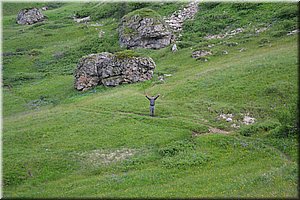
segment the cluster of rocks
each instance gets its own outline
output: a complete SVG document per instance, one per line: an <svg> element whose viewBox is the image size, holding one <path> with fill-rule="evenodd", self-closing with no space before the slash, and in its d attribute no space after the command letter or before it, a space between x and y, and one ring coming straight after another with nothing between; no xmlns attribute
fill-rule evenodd
<svg viewBox="0 0 300 200"><path fill-rule="evenodd" d="M257 29L259 28L255 28L255 33L258 34L263 32L269 29L267 28L269 27L263 27L261 28Z"/></svg>
<svg viewBox="0 0 300 200"><path fill-rule="evenodd" d="M205 60L203 61L207 61L207 59L205 57L213 54L212 53L211 51L201 50L196 50L198 51L194 51L192 54L192 58L199 59L203 58Z"/></svg>
<svg viewBox="0 0 300 200"><path fill-rule="evenodd" d="M167 46L172 43L173 35L168 25L164 21L163 19L154 15L153 17L147 16L145 17L140 15L137 11L133 11L137 13L135 14L128 13L129 17L125 16L121 19L121 23L119 27L119 41L122 46L130 49L139 47L142 48L159 49ZM151 11L147 10L149 12L155 12Z"/></svg>
<svg viewBox="0 0 300 200"><path fill-rule="evenodd" d="M142 81L149 80L153 77L153 72L156 66L154 62L151 58L147 57L120 57L116 55L106 52L96 54L92 54L81 58L77 66L75 73L75 82L74 86L77 90L81 90L85 91L94 86L102 84L106 86L116 86L123 83L132 83Z"/></svg>
<svg viewBox="0 0 300 200"><path fill-rule="evenodd" d="M248 113L245 115L244 116L242 123L248 125L255 123L255 118L249 116L249 113Z"/></svg>
<svg viewBox="0 0 300 200"><path fill-rule="evenodd" d="M240 114L243 116L243 120L241 121L237 120L233 120L234 116L234 115L230 113L228 114L220 114L218 117L219 120L224 119L222 120L226 120L226 122L232 122L236 121L236 123L231 124L231 127L236 128L240 128L240 127L239 123L240 124L250 125L256 122L254 121L257 120L253 117L248 116L250 115L249 113L245 114Z"/></svg>
<svg viewBox="0 0 300 200"><path fill-rule="evenodd" d="M299 29L298 29L291 31L287 33L288 37L290 35L293 35L299 33Z"/></svg>
<svg viewBox="0 0 300 200"><path fill-rule="evenodd" d="M45 11L49 9L49 7L47 6L45 6L40 9L44 11Z"/></svg>
<svg viewBox="0 0 300 200"><path fill-rule="evenodd" d="M193 19L193 18L198 11L198 2L196 1L192 1L194 2L189 3L186 7L173 13L170 17L166 18L165 20L173 31L174 32L178 32L182 31L183 22L188 19Z"/></svg>
<svg viewBox="0 0 300 200"><path fill-rule="evenodd" d="M91 20L90 16L86 16L88 17L80 18L73 17L73 20L78 23L86 23L90 21Z"/></svg>
<svg viewBox="0 0 300 200"><path fill-rule="evenodd" d="M203 38L210 40L211 39L222 39L228 37L228 38L233 37L233 36L243 32L245 30L242 28L237 28L237 29L230 31L227 32L223 34L222 33L215 35L208 35Z"/></svg>
<svg viewBox="0 0 300 200"><path fill-rule="evenodd" d="M39 9L35 8L27 8L20 10L17 16L17 18L16 20L18 24L25 25L30 25L35 23L40 22L45 20L45 17Z"/></svg>
<svg viewBox="0 0 300 200"><path fill-rule="evenodd" d="M233 114L220 114L219 117L219 119L224 119L228 122L230 122L234 119L231 118L233 118Z"/></svg>

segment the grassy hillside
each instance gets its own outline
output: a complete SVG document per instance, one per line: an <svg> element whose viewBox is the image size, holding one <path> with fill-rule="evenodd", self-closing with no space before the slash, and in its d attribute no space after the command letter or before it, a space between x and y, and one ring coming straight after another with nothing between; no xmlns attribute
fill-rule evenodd
<svg viewBox="0 0 300 200"><path fill-rule="evenodd" d="M2 134L3 150L3 197L194 197L297 197L298 177L297 105L298 61L297 35L286 35L297 28L297 5L280 3L242 4L202 3L194 21L186 21L181 39L178 43L179 51L172 53L169 46L160 50L136 49L138 54L152 57L157 66L152 80L140 83L110 87L98 86L87 92L77 92L73 86L74 80L73 73L80 58L85 55L105 51L116 53L125 49L119 47L117 29L121 11L125 14L136 9L144 8L153 9L162 16L167 16L181 7L185 3L127 3L123 4L81 3L47 4L52 9L42 12L49 18L44 22L22 27L14 22L16 15L22 7L43 6L47 3L3 3L3 69L3 129ZM144 96L145 92L151 95L161 94L156 103L156 117L148 117L148 101ZM228 32L237 28L244 28L243 32L228 38L207 40L203 36ZM213 53L206 62L191 58L193 51L209 48ZM78 24L71 19L75 15L82 17L90 15L93 21L88 24ZM241 122L246 114L257 119L253 125L245 125ZM222 114L232 114L233 122L227 122L218 116ZM157 77L164 74L170 74L162 83ZM261 17L255 21L253 12ZM259 33L255 32L265 27L265 31ZM241 128L233 128L234 123ZM105 32L99 37L99 31Z"/></svg>

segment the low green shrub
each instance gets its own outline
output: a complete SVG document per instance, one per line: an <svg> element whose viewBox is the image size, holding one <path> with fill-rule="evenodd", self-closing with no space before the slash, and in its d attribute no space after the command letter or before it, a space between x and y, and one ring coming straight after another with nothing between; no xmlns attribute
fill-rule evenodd
<svg viewBox="0 0 300 200"><path fill-rule="evenodd" d="M297 115L298 110L295 108L291 108L284 110L280 111L277 113L277 117L280 123L280 126L278 126L270 132L275 136L278 137L287 137L291 135L295 135L298 133L299 129L299 121Z"/></svg>
<svg viewBox="0 0 300 200"><path fill-rule="evenodd" d="M242 126L240 130L239 131L240 134L244 136L251 136L257 133L264 132L266 132L271 131L275 129L279 126L280 126L280 123L275 121L271 121L267 120L267 121L255 124Z"/></svg>
<svg viewBox="0 0 300 200"><path fill-rule="evenodd" d="M192 141L188 140L183 140L181 141L177 141L170 144L165 147L160 148L158 152L162 157L169 157L174 156L180 152L187 151L195 149L195 145Z"/></svg>
<svg viewBox="0 0 300 200"><path fill-rule="evenodd" d="M181 49L191 47L197 44L198 43L195 43L191 41L180 41L176 43L179 49L180 47Z"/></svg>
<svg viewBox="0 0 300 200"><path fill-rule="evenodd" d="M286 19L291 20L289 19L296 18L298 15L298 11L299 13L298 9L297 4L283 4L279 10L278 8L278 10L275 14L274 18L281 19Z"/></svg>
<svg viewBox="0 0 300 200"><path fill-rule="evenodd" d="M54 2L50 2L45 5L47 6L49 10L56 9L62 7L65 3Z"/></svg>

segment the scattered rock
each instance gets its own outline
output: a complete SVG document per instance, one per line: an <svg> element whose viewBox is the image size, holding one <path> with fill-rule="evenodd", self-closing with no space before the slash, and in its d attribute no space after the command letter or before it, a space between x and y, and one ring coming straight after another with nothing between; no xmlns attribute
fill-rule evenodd
<svg viewBox="0 0 300 200"><path fill-rule="evenodd" d="M260 33L265 31L269 28L266 27L262 27L264 28L258 28L260 29L255 28L255 33L259 34Z"/></svg>
<svg viewBox="0 0 300 200"><path fill-rule="evenodd" d="M44 21L45 17L40 11L39 9L35 8L28 8L20 10L17 16L17 23L23 25L30 25L39 22Z"/></svg>
<svg viewBox="0 0 300 200"><path fill-rule="evenodd" d="M101 38L104 36L105 32L101 30L100 31L98 34L98 37Z"/></svg>
<svg viewBox="0 0 300 200"><path fill-rule="evenodd" d="M231 122L232 120L232 118L226 118L227 123L228 122Z"/></svg>
<svg viewBox="0 0 300 200"><path fill-rule="evenodd" d="M236 128L236 129L240 128L240 126L235 124L232 124L231 126L232 128Z"/></svg>
<svg viewBox="0 0 300 200"><path fill-rule="evenodd" d="M166 82L164 80L164 76L158 76L158 80L162 83Z"/></svg>
<svg viewBox="0 0 300 200"><path fill-rule="evenodd" d="M48 6L45 6L41 8L44 12L45 11L49 9Z"/></svg>
<svg viewBox="0 0 300 200"><path fill-rule="evenodd" d="M90 21L90 19L91 21L90 16L82 18L75 18L74 16L73 20L78 23L86 23Z"/></svg>
<svg viewBox="0 0 300 200"><path fill-rule="evenodd" d="M75 82L74 86L77 90L81 90L85 91L94 86L102 84L106 86L116 86L123 83L131 83L148 80L152 78L155 67L154 61L149 57L144 57L132 56L113 54L106 52L96 54L92 54L81 58L77 66L75 73Z"/></svg>
<svg viewBox="0 0 300 200"><path fill-rule="evenodd" d="M238 51L241 52L243 52L247 49L243 48L242 48Z"/></svg>
<svg viewBox="0 0 300 200"><path fill-rule="evenodd" d="M172 48L172 52L176 52L178 49L177 50L177 45L175 44L173 44Z"/></svg>
<svg viewBox="0 0 300 200"><path fill-rule="evenodd" d="M299 30L297 29L292 31L291 30L288 34L287 32L288 37L289 35L293 35L299 33Z"/></svg>
<svg viewBox="0 0 300 200"><path fill-rule="evenodd" d="M196 50L198 51L194 51L192 54L192 58L197 58L195 59L199 58L202 58L206 56L212 55L213 54L209 51L203 50Z"/></svg>
<svg viewBox="0 0 300 200"><path fill-rule="evenodd" d="M233 119L233 114L220 114L218 118L219 119L224 119L228 122L232 122L233 121L232 117Z"/></svg>
<svg viewBox="0 0 300 200"><path fill-rule="evenodd" d="M209 40L214 39L222 39L228 37L228 38L233 37L233 36L243 32L245 30L242 28L237 28L237 29L229 31L223 34L222 33L215 35L210 35L210 34L204 37L204 38Z"/></svg>
<svg viewBox="0 0 300 200"><path fill-rule="evenodd" d="M127 48L135 48L139 47L142 48L159 49L168 46L171 42L173 36L169 26L165 22L158 13L150 9L139 9L141 10L136 10L124 16L121 21L121 25L119 27L119 41L121 45Z"/></svg>
<svg viewBox="0 0 300 200"><path fill-rule="evenodd" d="M243 120L243 124L249 125L255 123L255 118L253 118L249 116L245 115L247 116L244 116Z"/></svg>
<svg viewBox="0 0 300 200"><path fill-rule="evenodd" d="M185 20L189 19L193 19L195 15L198 11L198 2L196 1L192 1L194 2L191 2L184 8L175 12L169 17L165 19L166 23L168 23L172 31L175 33L182 31L182 27ZM180 37L180 35L177 36Z"/></svg>
<svg viewBox="0 0 300 200"><path fill-rule="evenodd" d="M228 51L224 50L223 49L222 54L227 55L228 53Z"/></svg>

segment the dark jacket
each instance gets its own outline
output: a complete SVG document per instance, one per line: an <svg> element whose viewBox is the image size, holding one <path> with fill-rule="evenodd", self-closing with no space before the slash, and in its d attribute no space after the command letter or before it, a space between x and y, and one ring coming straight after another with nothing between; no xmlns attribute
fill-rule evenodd
<svg viewBox="0 0 300 200"><path fill-rule="evenodd" d="M160 96L158 95L155 97L148 97L146 94L146 98L150 101L150 106L154 106L155 104L155 100Z"/></svg>

